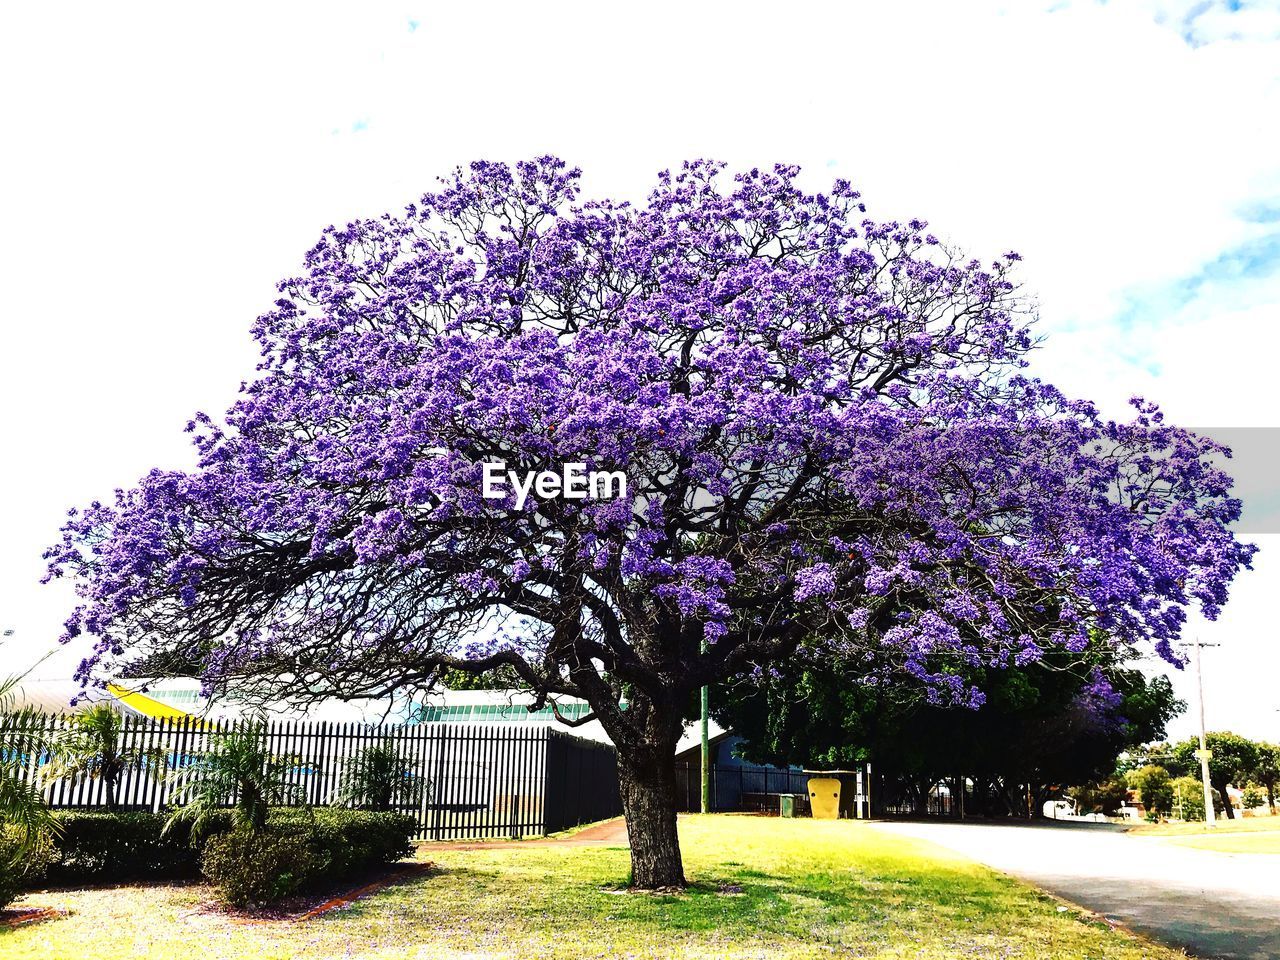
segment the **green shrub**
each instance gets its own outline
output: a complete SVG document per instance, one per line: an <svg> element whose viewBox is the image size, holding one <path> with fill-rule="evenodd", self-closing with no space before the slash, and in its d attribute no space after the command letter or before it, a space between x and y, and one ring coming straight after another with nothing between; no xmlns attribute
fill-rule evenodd
<svg viewBox="0 0 1280 960"><path fill-rule="evenodd" d="M1172 812L1174 816L1179 816L1186 821L1203 821L1205 817L1204 797L1202 781L1198 777L1184 776L1172 781L1174 796ZM1212 793L1215 812L1220 814L1223 808L1220 794L1215 789Z"/></svg>
<svg viewBox="0 0 1280 960"><path fill-rule="evenodd" d="M1115 815L1121 806L1127 803L1128 788L1126 782L1112 778L1095 783L1086 784L1075 789L1073 795L1077 802L1080 812L1085 813L1101 812L1105 815Z"/></svg>
<svg viewBox="0 0 1280 960"><path fill-rule="evenodd" d="M417 827L412 817L386 812L338 809L275 809L267 822L272 828L306 832L324 854L326 878L338 879L382 865L397 862L413 852L410 840Z"/></svg>
<svg viewBox="0 0 1280 960"><path fill-rule="evenodd" d="M111 883L139 880L196 878L202 874L201 854L210 841L233 830L232 810L210 810L203 820L204 833L193 840L190 822L177 822L166 829L167 815L144 812L59 811L57 815L63 834L54 841L47 860L47 882L60 885ZM339 882L347 877L398 860L411 851L409 840L416 826L411 818L391 813L337 809L272 808L267 818L267 829L278 835L302 836L308 848L316 883ZM29 884L37 880L29 870L22 881ZM272 856L284 857L282 848Z"/></svg>
<svg viewBox="0 0 1280 960"><path fill-rule="evenodd" d="M335 809L303 809L275 809L268 815L266 829L257 832L242 828L212 836L206 841L200 865L207 879L217 887L220 899L233 906L264 905L299 891L345 882L371 869L398 861L413 850L409 840L416 826L412 818L392 813Z"/></svg>
<svg viewBox="0 0 1280 960"><path fill-rule="evenodd" d="M322 854L305 833L270 828L257 832L242 828L211 837L206 841L201 859L202 872L217 889L220 900L237 907L269 904L293 893L315 881L323 874Z"/></svg>
<svg viewBox="0 0 1280 960"><path fill-rule="evenodd" d="M0 908L7 906L24 890L39 882L43 878L52 850L48 837L41 836L32 843L24 843L22 831L14 825L0 826Z"/></svg>
<svg viewBox="0 0 1280 960"><path fill-rule="evenodd" d="M165 831L167 816L143 811L115 812L85 811L60 811L56 816L62 827L62 835L56 842L48 873L49 882L58 884L109 883L137 880L193 878L199 875L199 849L192 844L189 826L181 825ZM230 814L221 811L208 825L210 834L230 830Z"/></svg>
<svg viewBox="0 0 1280 960"><path fill-rule="evenodd" d="M225 814L227 797L234 796L235 802L230 814L235 827L259 832L265 827L271 803L286 804L297 802L302 798L302 790L292 779L302 760L296 755L277 756L269 751L266 723L256 723L247 727L211 736L211 748L174 772L169 779L174 788L172 800L177 806L170 818L171 823L189 823L194 837L199 839L211 830L210 818L218 818Z"/></svg>
<svg viewBox="0 0 1280 960"><path fill-rule="evenodd" d="M418 773L415 761L402 754L393 740L385 739L381 743L373 744L360 751L345 767L337 795L334 801L336 805L384 811L391 810L393 806L415 805L419 802L426 782Z"/></svg>
<svg viewBox="0 0 1280 960"><path fill-rule="evenodd" d="M1149 816L1155 818L1168 815L1173 806L1175 796L1171 778L1167 770L1159 765L1147 765L1129 774L1128 780L1132 787L1137 790Z"/></svg>

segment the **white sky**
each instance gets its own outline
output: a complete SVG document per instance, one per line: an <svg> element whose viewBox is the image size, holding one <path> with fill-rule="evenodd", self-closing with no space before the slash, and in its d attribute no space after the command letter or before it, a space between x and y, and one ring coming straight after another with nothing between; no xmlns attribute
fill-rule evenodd
<svg viewBox="0 0 1280 960"><path fill-rule="evenodd" d="M1274 395L1280 273L1280 3L886 2L878 4L548 4L357 5L7 4L0 15L0 279L3 283L0 353L0 628L14 629L0 674L19 666L52 640L71 600L64 591L35 584L64 509L129 484L153 465L184 466L191 459L182 426L194 410L223 411L256 359L247 329L326 224L400 208L456 163L556 153L585 169L587 192L642 198L658 170L694 156L715 156L738 166L799 162L812 188L844 175L863 189L874 216L929 218L936 233L985 258L1012 248L1024 254L1023 282L1039 298L1046 343L1036 371L1118 414L1133 392L1161 401L1174 420L1198 427L1280 426ZM1242 578L1224 620L1198 631L1224 647L1206 655L1211 726L1280 740L1280 663L1271 600L1280 588L1279 536L1265 537L1257 571ZM45 674L68 670L65 654L42 667Z"/></svg>

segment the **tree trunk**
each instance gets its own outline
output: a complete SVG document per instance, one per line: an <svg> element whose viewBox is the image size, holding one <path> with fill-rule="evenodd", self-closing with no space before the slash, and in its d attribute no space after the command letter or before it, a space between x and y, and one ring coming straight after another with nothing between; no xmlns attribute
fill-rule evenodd
<svg viewBox="0 0 1280 960"><path fill-rule="evenodd" d="M1045 784L1037 784L1033 787L1031 815L1033 819L1042 819L1045 817L1044 810L1044 804L1050 797L1051 791Z"/></svg>
<svg viewBox="0 0 1280 960"><path fill-rule="evenodd" d="M684 886L685 882L676 826L676 787L673 750L645 746L633 751L618 753L619 785L631 851L632 886L641 889L658 889Z"/></svg>
<svg viewBox="0 0 1280 960"><path fill-rule="evenodd" d="M1228 819L1235 819L1235 815L1229 794L1227 788L1227 782L1225 781L1220 784L1212 784L1218 791L1223 803L1225 817Z"/></svg>
<svg viewBox="0 0 1280 960"><path fill-rule="evenodd" d="M1008 782L1003 778L998 778L993 781L992 789L995 801L1003 808L997 810L1000 816L1016 817L1018 813L1018 804L1011 792Z"/></svg>

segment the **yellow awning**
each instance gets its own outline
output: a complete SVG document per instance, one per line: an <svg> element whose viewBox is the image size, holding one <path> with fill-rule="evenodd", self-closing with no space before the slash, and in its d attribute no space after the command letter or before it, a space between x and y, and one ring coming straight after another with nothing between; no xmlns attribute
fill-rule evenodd
<svg viewBox="0 0 1280 960"><path fill-rule="evenodd" d="M132 691L115 683L107 683L107 690L121 703L139 714L153 719L180 720L184 718L195 719L194 715L137 691Z"/></svg>

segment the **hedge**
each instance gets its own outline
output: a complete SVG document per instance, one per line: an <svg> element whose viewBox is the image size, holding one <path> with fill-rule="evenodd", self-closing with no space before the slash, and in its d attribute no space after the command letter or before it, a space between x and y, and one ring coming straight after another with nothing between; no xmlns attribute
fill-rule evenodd
<svg viewBox="0 0 1280 960"><path fill-rule="evenodd" d="M217 814L196 843L192 843L189 826L179 823L166 833L164 829L169 815L146 812L58 811L63 834L56 839L44 876L27 876L28 887L43 880L51 884L69 885L161 879L194 879L201 875L201 854L213 839L231 832L232 820L230 810ZM276 808L268 814L268 832L304 836L316 852L320 866L314 871L318 882L337 879L385 863L396 862L412 850L409 840L416 828L412 818L390 813L340 809Z"/></svg>
<svg viewBox="0 0 1280 960"><path fill-rule="evenodd" d="M305 833L314 838L328 861L325 874L337 877L365 870L378 865L396 862L413 853L413 845L410 840L416 830L416 822L412 817L393 813L332 808L314 809L283 808L273 812L268 821L268 828Z"/></svg>
<svg viewBox="0 0 1280 960"><path fill-rule="evenodd" d="M52 851L48 840L40 840L23 851L20 830L15 824L0 825L0 909L4 908L16 898L22 890L30 888L42 875Z"/></svg>
<svg viewBox="0 0 1280 960"><path fill-rule="evenodd" d="M49 884L64 885L141 880L194 878L198 876L199 850L192 845L189 828L182 823L165 833L167 815L145 812L58 811L57 816L63 832L54 842L54 851L46 873ZM211 832L230 830L230 813L213 825Z"/></svg>
<svg viewBox="0 0 1280 960"><path fill-rule="evenodd" d="M222 833L207 840L201 860L202 872L217 887L220 899L234 906L266 904L298 891L328 886L379 866L398 861L413 850L409 840L416 825L411 818L394 814L344 810L280 811L270 818L265 831L255 834L242 829Z"/></svg>
<svg viewBox="0 0 1280 960"><path fill-rule="evenodd" d="M234 907L269 904L318 882L325 876L326 861L322 853L305 833L268 829L255 834L242 829L208 838L201 858L202 872L217 890L219 899Z"/></svg>

